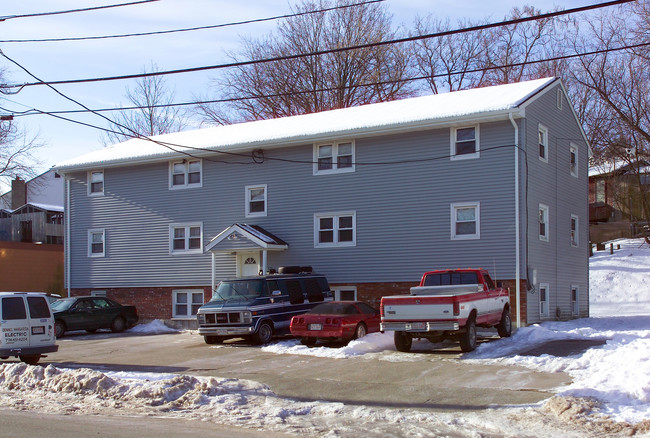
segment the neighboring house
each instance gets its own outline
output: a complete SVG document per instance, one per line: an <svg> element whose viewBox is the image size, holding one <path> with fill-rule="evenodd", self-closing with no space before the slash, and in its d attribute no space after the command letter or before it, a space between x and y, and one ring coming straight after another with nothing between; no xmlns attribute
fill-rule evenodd
<svg viewBox="0 0 650 438"><path fill-rule="evenodd" d="M298 116L196 130L132 140L99 150L55 166L66 179L66 283L71 295L103 293L120 301L135 303L141 316L191 323L198 307L211 296L211 288L221 279L273 271L282 266L308 265L327 276L337 298L363 300L377 306L382 295L408 292L427 269L483 267L512 290L513 318L525 325L542 320L588 316L588 145L560 79L547 79L441 94Z"/></svg>
<svg viewBox="0 0 650 438"><path fill-rule="evenodd" d="M650 161L643 159L631 159L609 162L589 168L589 206L590 238L591 242L601 242L622 237L632 237L641 232L643 225L648 224L643 219L646 215L643 209L650 206Z"/></svg>
<svg viewBox="0 0 650 438"><path fill-rule="evenodd" d="M28 182L16 177L12 182L12 190L0 196L0 291L41 291L53 293L63 293L63 242L64 238L63 179L51 169Z"/></svg>

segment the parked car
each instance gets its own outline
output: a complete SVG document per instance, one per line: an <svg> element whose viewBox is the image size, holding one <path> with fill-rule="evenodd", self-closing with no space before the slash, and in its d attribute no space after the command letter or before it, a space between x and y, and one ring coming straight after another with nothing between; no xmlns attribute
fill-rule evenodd
<svg viewBox="0 0 650 438"><path fill-rule="evenodd" d="M54 322L51 310L44 293L24 292L1 292L0 297L0 359L6 359L12 356L18 357L21 361L31 365L36 365L44 354L58 351L58 347L55 343L54 330Z"/></svg>
<svg viewBox="0 0 650 438"><path fill-rule="evenodd" d="M315 345L318 340L329 341L348 341L362 337L367 334L379 331L380 315L377 310L365 303L357 301L332 301L319 304L305 314L292 317L290 329L292 335L300 338L302 344L309 346Z"/></svg>
<svg viewBox="0 0 650 438"><path fill-rule="evenodd" d="M54 302L51 306L54 313L55 323L55 334L57 338L62 337L66 331L85 330L92 333L99 329L109 329L114 332L121 332L136 325L138 321L138 315L135 306L123 305L105 297L87 296L80 296L60 299Z"/></svg>

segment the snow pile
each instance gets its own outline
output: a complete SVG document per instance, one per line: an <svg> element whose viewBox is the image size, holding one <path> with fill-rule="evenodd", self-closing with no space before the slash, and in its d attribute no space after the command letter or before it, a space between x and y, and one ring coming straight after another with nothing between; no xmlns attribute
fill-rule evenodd
<svg viewBox="0 0 650 438"><path fill-rule="evenodd" d="M145 324L139 324L128 330L129 333L142 334L155 334L174 333L179 331L179 330L167 326L160 320L157 319Z"/></svg>
<svg viewBox="0 0 650 438"><path fill-rule="evenodd" d="M289 340L262 347L263 351L279 354L291 354L313 356L339 359L363 355L368 353L381 352L385 350L394 350L393 336L386 333L371 333L360 339L351 341L349 344L340 348L332 348L329 346L314 347L310 348L301 344L298 340Z"/></svg>

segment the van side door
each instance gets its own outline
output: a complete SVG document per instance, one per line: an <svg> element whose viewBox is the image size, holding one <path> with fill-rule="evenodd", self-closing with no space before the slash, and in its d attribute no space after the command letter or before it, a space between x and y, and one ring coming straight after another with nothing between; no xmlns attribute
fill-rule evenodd
<svg viewBox="0 0 650 438"><path fill-rule="evenodd" d="M29 318L29 322L31 334L30 345L32 347L44 345L51 345L54 341L53 318L46 298L38 296L30 296L25 299L27 299Z"/></svg>

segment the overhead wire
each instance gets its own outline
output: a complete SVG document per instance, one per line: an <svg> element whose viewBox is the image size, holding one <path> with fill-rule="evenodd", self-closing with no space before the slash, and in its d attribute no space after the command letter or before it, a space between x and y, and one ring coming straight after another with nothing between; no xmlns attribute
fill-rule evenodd
<svg viewBox="0 0 650 438"><path fill-rule="evenodd" d="M4 93L9 89L18 88L18 92L26 87L45 85L54 85L87 83L141 78L222 69L297 59L308 57L325 55L367 48L379 47L388 45L399 44L427 39L511 25L592 10L632 2L637 0L612 0L612 1L584 6L565 10L552 12L498 22L439 32L375 42L335 48L290 55L244 61L240 61L222 64L154 72L95 78L75 79L7 85L0 86L0 92Z"/></svg>
<svg viewBox="0 0 650 438"><path fill-rule="evenodd" d="M79 37L46 38L40 39L26 39L0 40L0 43L18 43L51 42L79 41L121 38L147 36L167 34L220 28L284 19L325 12L376 3L384 2L387 0L370 0L357 3L341 5L332 7L275 16L264 18L246 20L220 24L168 30L122 34L93 36Z"/></svg>
<svg viewBox="0 0 650 438"><path fill-rule="evenodd" d="M23 18L31 18L36 17L57 15L90 11L113 8L136 5L140 4L156 2L161 0L140 0L126 3L116 4L91 7L49 12L44 12L18 15L0 16L0 22L12 19Z"/></svg>

